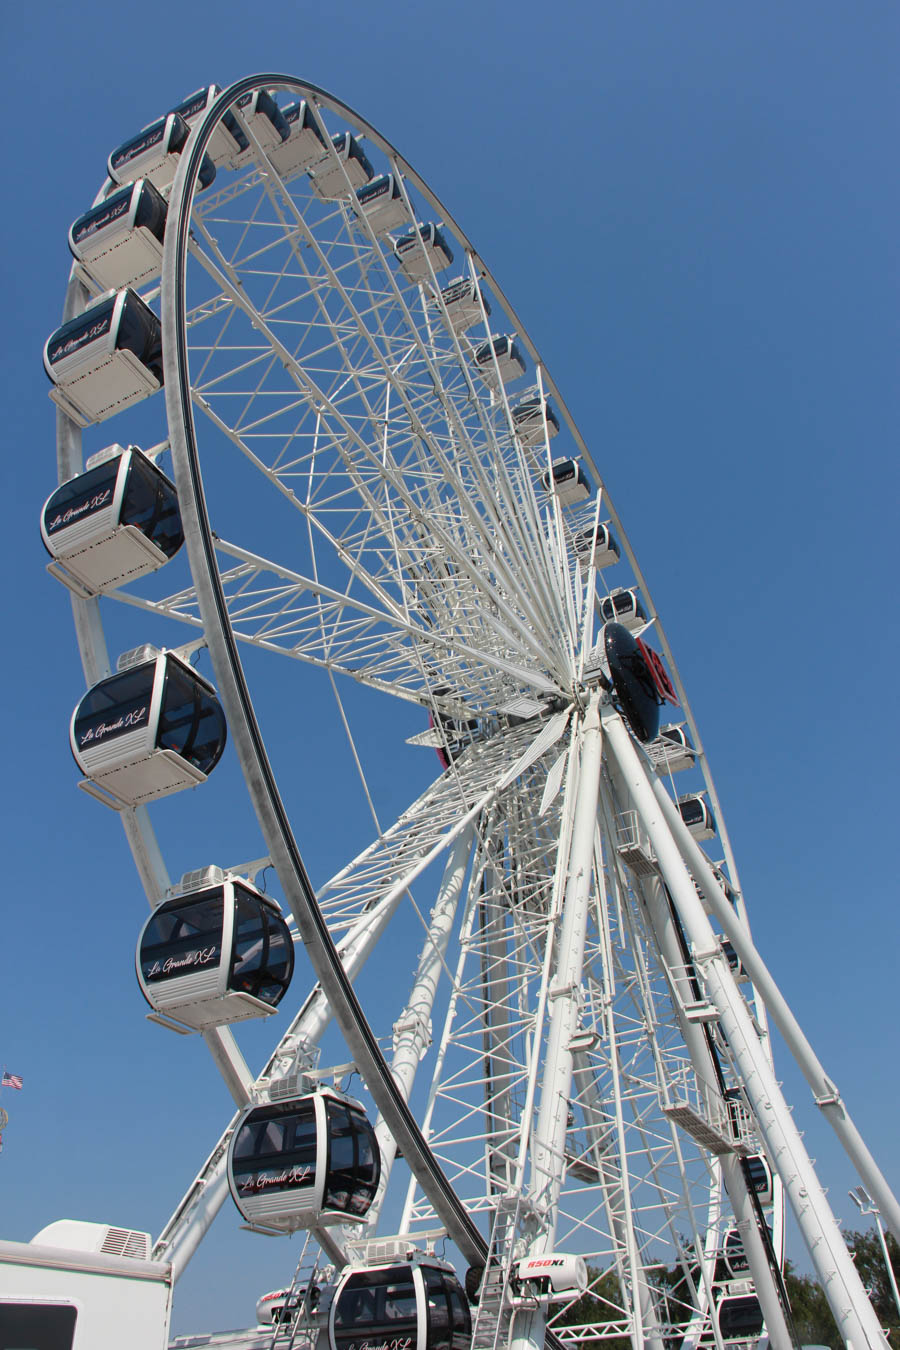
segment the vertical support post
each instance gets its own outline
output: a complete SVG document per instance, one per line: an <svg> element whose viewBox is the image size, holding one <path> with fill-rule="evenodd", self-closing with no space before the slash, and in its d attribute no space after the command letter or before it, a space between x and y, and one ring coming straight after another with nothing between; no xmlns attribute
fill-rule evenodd
<svg viewBox="0 0 900 1350"><path fill-rule="evenodd" d="M506 927L507 909L497 897L499 871L489 861L485 869L481 901L481 928L480 932L482 983L484 994L483 1019L483 1038L485 1069L485 1100L487 1124L486 1165L491 1184L499 1194L510 1186L514 1132L510 1086L510 1035L509 1016L511 984L507 946L508 933Z"/></svg>
<svg viewBox="0 0 900 1350"><path fill-rule="evenodd" d="M703 974L708 994L716 1009L743 1087L769 1155L781 1177L817 1273L842 1336L848 1345L884 1349L887 1343L840 1232L754 1027L749 1013L663 814L648 776L620 716L610 707L603 717L606 742L652 844L661 871L692 944L694 961Z"/></svg>
<svg viewBox="0 0 900 1350"><path fill-rule="evenodd" d="M391 1071L404 1097L408 1101L418 1066L430 1043L430 1025L434 1001L471 851L474 827L471 823L457 839L447 862L420 956L409 1000L394 1027L394 1048ZM374 1129L381 1156L381 1171L378 1189L371 1205L368 1220L369 1231L374 1234L380 1215L381 1207L397 1151L397 1142L383 1117L379 1116Z"/></svg>
<svg viewBox="0 0 900 1350"><path fill-rule="evenodd" d="M593 876L593 855L602 760L602 737L599 712L599 693L593 693L582 723L580 753L564 904L556 944L557 964L550 992L552 1007L548 1031L540 1105L533 1143L532 1198L547 1220L532 1249L534 1253L547 1250L554 1241L557 1220L574 1061L570 1045L577 1029L581 1010L582 967ZM541 1309L521 1313L521 1326L510 1338L510 1350L542 1350L546 1317Z"/></svg>

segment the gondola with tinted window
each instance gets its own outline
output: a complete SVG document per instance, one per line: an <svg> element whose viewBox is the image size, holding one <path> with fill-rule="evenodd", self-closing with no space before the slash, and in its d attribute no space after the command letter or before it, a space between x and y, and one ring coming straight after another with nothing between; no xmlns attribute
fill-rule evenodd
<svg viewBox="0 0 900 1350"><path fill-rule="evenodd" d="M99 682L85 694L73 713L70 726L70 744L75 761L86 777L79 786L115 809L141 804L203 783L222 756L226 740L225 718L212 686L175 653L144 646L120 658L117 673Z"/></svg>
<svg viewBox="0 0 900 1350"><path fill-rule="evenodd" d="M287 140L290 134L290 128L273 97L267 90L259 89L238 99L236 105L255 142L266 155ZM256 144L251 143L231 160L231 168L241 169L257 155Z"/></svg>
<svg viewBox="0 0 900 1350"><path fill-rule="evenodd" d="M167 202L148 179L139 179L133 183L118 189L73 222L68 237L70 251L101 290L144 285L160 276L167 211Z"/></svg>
<svg viewBox="0 0 900 1350"><path fill-rule="evenodd" d="M672 724L661 727L659 736L649 749L654 762L662 771L672 773L679 772L692 767L695 761L696 754L685 727L681 724Z"/></svg>
<svg viewBox="0 0 900 1350"><path fill-rule="evenodd" d="M241 152L249 149L249 139L230 109L224 115L217 125L208 143L206 153L216 166L232 162ZM213 84L195 91L170 111L183 119L190 129L203 116L222 91L219 85Z"/></svg>
<svg viewBox="0 0 900 1350"><path fill-rule="evenodd" d="M163 378L161 327L159 318L133 289L125 288L92 303L80 316L64 324L49 337L44 348L44 368L53 385L49 395L69 417L81 426L97 423L147 397L162 387Z"/></svg>
<svg viewBox="0 0 900 1350"><path fill-rule="evenodd" d="M525 446L536 446L544 441L546 425L546 438L551 439L559 433L559 420L545 397L531 397L514 406L511 413L515 434ZM571 505L590 496L591 486L580 464L573 461L557 461L551 466L553 474L543 473L542 480L546 489L555 493L563 505ZM563 467L568 463L576 467L573 474Z"/></svg>
<svg viewBox="0 0 900 1350"><path fill-rule="evenodd" d="M573 506L589 499L593 486L579 461L573 458L562 458L552 462L550 468L541 474L541 483L545 491L554 495L563 507ZM548 435L553 436L558 430L558 424L552 411L548 408ZM530 400L530 404L537 404L538 400ZM515 408L512 414L515 420L516 412Z"/></svg>
<svg viewBox="0 0 900 1350"><path fill-rule="evenodd" d="M525 374L526 366L520 350L512 335L493 336L475 348L474 363L485 380L490 384L496 385L498 380L504 384L514 382Z"/></svg>
<svg viewBox="0 0 900 1350"><path fill-rule="evenodd" d="M86 471L58 487L45 504L41 519L41 535L45 547L54 560L47 569L77 593L96 594L158 569L177 553L184 539L175 485L136 445L126 449L116 443L88 459Z"/></svg>
<svg viewBox="0 0 900 1350"><path fill-rule="evenodd" d="M469 1350L472 1332L469 1305L452 1267L436 1258L423 1257L388 1265L346 1268L338 1284L329 1314L329 1350L440 1350Z"/></svg>
<svg viewBox="0 0 900 1350"><path fill-rule="evenodd" d="M310 176L313 188L319 197L328 200L349 196L370 181L374 175L374 170L356 138L348 130L331 137L331 149L325 158L316 164Z"/></svg>
<svg viewBox="0 0 900 1350"><path fill-rule="evenodd" d="M443 768L446 769L459 758L472 742L474 734L478 731L479 723L477 719L465 719L437 714L430 717L430 724L436 728L440 737L440 742L437 748L437 754Z"/></svg>
<svg viewBox="0 0 900 1350"><path fill-rule="evenodd" d="M647 622L647 617L640 600L636 588L620 588L615 589L600 601L600 615L605 622L614 621L623 625L633 632L644 627Z"/></svg>
<svg viewBox="0 0 900 1350"><path fill-rule="evenodd" d="M288 131L288 136L283 142L269 151L269 158L282 177L286 179L306 171L327 153L327 143L306 100L299 100L286 105L280 111Z"/></svg>
<svg viewBox="0 0 900 1350"><path fill-rule="evenodd" d="M401 190L399 180L393 173L375 177L367 184L357 190L356 197L359 212L366 220L377 237L399 228L409 220L409 214Z"/></svg>
<svg viewBox="0 0 900 1350"><path fill-rule="evenodd" d="M720 1281L734 1280L746 1278L749 1274L749 1262L741 1235L737 1228L728 1228L722 1243L722 1260L716 1264L715 1278Z"/></svg>
<svg viewBox="0 0 900 1350"><path fill-rule="evenodd" d="M584 568L592 564L598 571L618 562L620 558L619 546L608 525L603 523L597 523L596 537L592 528L580 531L573 537L573 546L577 557L581 560Z"/></svg>
<svg viewBox="0 0 900 1350"><path fill-rule="evenodd" d="M477 282L469 278L463 277L455 280L440 290L440 302L435 298L430 303L436 307L442 303L452 328L457 333L465 332L482 320L482 304L485 317L492 312L487 298L482 295Z"/></svg>
<svg viewBox="0 0 900 1350"><path fill-rule="evenodd" d="M742 1159L742 1165L748 1185L755 1193L761 1205L765 1207L772 1204L774 1190L772 1169L764 1155L760 1154L751 1154Z"/></svg>
<svg viewBox="0 0 900 1350"><path fill-rule="evenodd" d="M762 1333L764 1322L763 1314L758 1299L752 1295L730 1296L722 1299L718 1305L717 1313L719 1329L723 1340L726 1344L737 1342L751 1342L757 1339Z"/></svg>
<svg viewBox="0 0 900 1350"><path fill-rule="evenodd" d="M243 880L223 878L216 883L184 892L158 905L144 927L137 947L136 970L142 992L155 1013L196 1031L274 1013L290 982L294 964L293 941L277 903ZM206 880L219 869L206 869L200 879Z"/></svg>
<svg viewBox="0 0 900 1350"><path fill-rule="evenodd" d="M248 1106L234 1130L228 1149L228 1181L235 1204L250 1225L267 1231L292 1232L304 1228L363 1221L374 1197L380 1174L380 1157L374 1132L360 1103L328 1087L304 1092L298 1075L271 1083L268 1102Z"/></svg>
<svg viewBox="0 0 900 1350"><path fill-rule="evenodd" d="M188 123L177 112L170 112L125 141L110 154L107 165L109 176L115 184L124 185L146 177L160 192L169 187L174 179L182 152L190 134ZM210 185L215 177L215 166L211 158L205 153L198 177L198 189L202 190Z"/></svg>
<svg viewBox="0 0 900 1350"><path fill-rule="evenodd" d="M432 271L437 275L453 262L453 254L442 232L434 222L416 224L415 229L397 239L394 245L394 254L401 268L410 279L417 282L429 279Z"/></svg>
<svg viewBox="0 0 900 1350"><path fill-rule="evenodd" d="M738 982L746 982L749 977L738 954L730 940L724 939L721 943L723 953L725 956L730 970Z"/></svg>
<svg viewBox="0 0 900 1350"><path fill-rule="evenodd" d="M703 841L714 837L717 831L714 814L701 793L685 795L679 798L677 803L682 819L695 839Z"/></svg>

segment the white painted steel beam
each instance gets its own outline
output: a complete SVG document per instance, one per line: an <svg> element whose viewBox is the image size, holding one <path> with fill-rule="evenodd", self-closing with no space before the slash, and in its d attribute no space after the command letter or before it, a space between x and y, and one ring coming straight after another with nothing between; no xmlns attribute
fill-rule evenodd
<svg viewBox="0 0 900 1350"><path fill-rule="evenodd" d="M838 1136L864 1184L871 1192L895 1238L900 1242L900 1204L856 1127L833 1081L829 1078L748 933L716 882L709 860L694 840L659 779L652 780L654 792L681 853L697 883L709 908L721 925L811 1088L815 1102Z"/></svg>
<svg viewBox="0 0 900 1350"><path fill-rule="evenodd" d="M735 981L660 806L647 773L621 717L609 705L604 711L603 722L606 742L652 844L663 877L684 924L693 950L693 958L719 1015L720 1022L769 1157L780 1174L814 1266L840 1331L849 1345L882 1350L888 1345L808 1156L752 1022L752 1018Z"/></svg>

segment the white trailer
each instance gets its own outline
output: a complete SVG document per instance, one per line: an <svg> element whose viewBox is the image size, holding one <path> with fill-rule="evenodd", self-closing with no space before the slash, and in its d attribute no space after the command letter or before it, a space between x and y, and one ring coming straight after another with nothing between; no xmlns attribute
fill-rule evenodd
<svg viewBox="0 0 900 1350"><path fill-rule="evenodd" d="M0 1341L14 1346L40 1346L42 1350L120 1350L124 1344L131 1350L167 1350L172 1287L171 1265L150 1260L150 1234L88 1222L60 1220L41 1230L29 1244L0 1240Z"/></svg>

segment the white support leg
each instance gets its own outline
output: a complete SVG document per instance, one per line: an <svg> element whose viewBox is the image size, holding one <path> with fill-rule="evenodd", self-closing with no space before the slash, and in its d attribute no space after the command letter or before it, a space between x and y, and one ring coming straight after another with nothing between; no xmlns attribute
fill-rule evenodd
<svg viewBox="0 0 900 1350"><path fill-rule="evenodd" d="M621 718L610 706L603 717L607 745L617 765L652 844L661 872L693 946L693 959L703 977L709 997L715 1007L767 1151L782 1179L818 1276L845 1342L856 1350L864 1346L882 1350L888 1345L812 1166L752 1022L751 1016L735 981L658 802L647 773Z"/></svg>
<svg viewBox="0 0 900 1350"><path fill-rule="evenodd" d="M555 946L557 951L556 972L550 989L551 1013L547 1039L543 1082L533 1148L532 1197L546 1223L532 1249L534 1254L551 1249L555 1236L574 1061L570 1046L580 1021L583 956L592 889L594 837L597 817L602 748L598 695L593 694L581 727L581 744L565 899ZM546 1317L542 1310L521 1314L510 1340L510 1350L542 1350Z"/></svg>
<svg viewBox="0 0 900 1350"><path fill-rule="evenodd" d="M727 1195L742 1237L744 1248L772 1346L790 1348L791 1338L764 1245L757 1226L755 1213L744 1176L736 1157L722 1159L722 1175ZM658 880L648 878L640 888L648 920L663 959L672 971L684 965L684 954L679 943L674 921L661 884ZM695 1073L703 1080L712 1083L717 1078L705 1032L699 1025L689 1022L678 1007L676 999L676 1013Z"/></svg>
<svg viewBox="0 0 900 1350"><path fill-rule="evenodd" d="M429 1046L432 1010L470 856L475 827L471 825L458 837L447 862L423 947L409 1000L394 1027L394 1052L390 1068L400 1089L408 1101L419 1063ZM371 1234L376 1229L384 1196L397 1151L396 1140L380 1115L374 1128L381 1158L381 1171L378 1189L371 1205L367 1222Z"/></svg>
<svg viewBox="0 0 900 1350"><path fill-rule="evenodd" d="M654 792L678 846L708 905L722 927L811 1088L816 1104L837 1134L866 1187L870 1191L896 1240L900 1241L900 1204L857 1129L836 1087L826 1073L743 924L724 896L713 875L709 860L694 840L661 781L652 779Z"/></svg>

